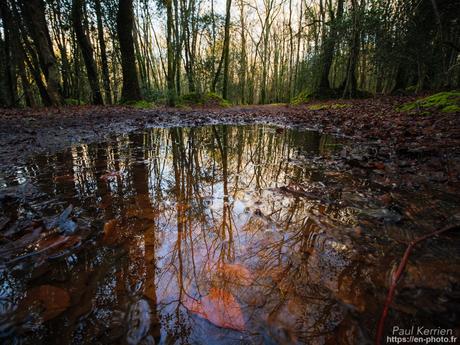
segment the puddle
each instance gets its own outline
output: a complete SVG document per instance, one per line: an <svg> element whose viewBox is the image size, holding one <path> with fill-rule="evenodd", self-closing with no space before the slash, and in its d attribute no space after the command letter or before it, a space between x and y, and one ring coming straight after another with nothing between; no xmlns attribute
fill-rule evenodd
<svg viewBox="0 0 460 345"><path fill-rule="evenodd" d="M390 193L387 186L369 182L366 175L355 174L341 165L339 157L343 141L316 132L288 130L266 126L211 126L213 127L156 129L113 137L104 144L79 145L55 155L35 157L0 180L2 196L0 263L0 337L13 343L106 344L364 344L371 341L392 271L397 265L406 241L459 212L455 197L442 192L418 193L416 198L410 192L392 191L393 204L382 202L382 196ZM408 265L408 272L391 316L393 322L448 326L458 323L458 310L452 302L458 295L459 237L452 236L449 241L436 241L422 246L416 260ZM440 298L432 305L423 301L426 296ZM445 251L452 253L447 266L444 256Z"/></svg>

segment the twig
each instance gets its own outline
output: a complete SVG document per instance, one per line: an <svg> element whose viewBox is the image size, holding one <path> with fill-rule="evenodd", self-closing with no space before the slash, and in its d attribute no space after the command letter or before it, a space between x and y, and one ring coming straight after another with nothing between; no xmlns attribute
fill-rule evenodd
<svg viewBox="0 0 460 345"><path fill-rule="evenodd" d="M378 325L375 341L376 345L381 345L386 317L387 317L391 304L393 300L396 289L397 284L402 274L403 273L409 257L414 247L419 243L429 238L457 228L460 226L460 224L456 224L447 226L439 230L429 233L414 240L409 243L402 258L397 270L393 275L388 293L385 302L384 306Z"/></svg>

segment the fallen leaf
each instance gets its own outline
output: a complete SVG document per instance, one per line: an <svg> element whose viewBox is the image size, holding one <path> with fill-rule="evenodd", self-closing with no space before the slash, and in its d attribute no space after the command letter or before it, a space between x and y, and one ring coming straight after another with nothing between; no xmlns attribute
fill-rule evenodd
<svg viewBox="0 0 460 345"><path fill-rule="evenodd" d="M42 227L38 227L33 229L32 231L26 234L20 238L14 241L4 244L0 250L0 258L7 259L14 255L18 251L28 246L32 243L38 239L42 231Z"/></svg>
<svg viewBox="0 0 460 345"><path fill-rule="evenodd" d="M71 236L53 235L55 236L50 236L42 239L37 242L35 246L36 246L37 251L45 251L51 249L54 251L61 250L68 248L80 242L81 238L78 236Z"/></svg>
<svg viewBox="0 0 460 345"><path fill-rule="evenodd" d="M103 233L103 242L110 245L115 243L118 239L119 236L118 231L119 227L118 226L118 222L116 219L112 219L110 220L104 224Z"/></svg>
<svg viewBox="0 0 460 345"><path fill-rule="evenodd" d="M73 182L74 180L74 176L72 175L62 175L60 176L55 176L53 180L55 181L53 182Z"/></svg>
<svg viewBox="0 0 460 345"><path fill-rule="evenodd" d="M66 290L50 285L41 285L41 286L33 288L27 291L25 298L21 300L19 308L27 309L34 305L39 305L42 309L41 316L45 322L54 318L60 314L68 308L70 304L70 296Z"/></svg>
<svg viewBox="0 0 460 345"><path fill-rule="evenodd" d="M187 296L184 301L184 305L189 311L198 315L206 319L215 325L219 327L241 331L245 331L245 325L243 315L239 304L231 293L225 290L218 288L211 288L208 295L203 297L201 300L195 300Z"/></svg>
<svg viewBox="0 0 460 345"><path fill-rule="evenodd" d="M372 164L375 169L380 170L385 170L385 164L381 162L375 162Z"/></svg>

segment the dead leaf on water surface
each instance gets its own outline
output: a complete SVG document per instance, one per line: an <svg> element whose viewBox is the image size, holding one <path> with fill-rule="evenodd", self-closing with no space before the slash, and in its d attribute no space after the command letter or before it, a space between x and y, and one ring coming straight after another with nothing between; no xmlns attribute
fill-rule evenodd
<svg viewBox="0 0 460 345"><path fill-rule="evenodd" d="M36 242L35 246L38 251L45 251L49 249L55 250L53 251L66 249L80 242L81 239L80 236L69 236L56 235L52 236L46 237Z"/></svg>
<svg viewBox="0 0 460 345"><path fill-rule="evenodd" d="M53 182L73 182L74 180L74 176L69 174L67 175L65 175L55 176L53 180L55 181Z"/></svg>
<svg viewBox="0 0 460 345"><path fill-rule="evenodd" d="M43 229L41 227L37 227L32 230L18 239L14 241L4 244L0 250L0 258L8 259L17 252L23 249L31 244L36 241L39 237Z"/></svg>
<svg viewBox="0 0 460 345"><path fill-rule="evenodd" d="M118 222L116 219L112 219L110 220L104 224L103 233L103 242L107 244L114 244L116 241L118 237L117 231L118 227Z"/></svg>
<svg viewBox="0 0 460 345"><path fill-rule="evenodd" d="M19 308L24 310L33 305L37 305L42 308L41 316L45 322L54 318L67 309L70 305L70 298L69 294L66 290L50 285L41 285L41 286L32 288L26 292L26 297L20 301Z"/></svg>
<svg viewBox="0 0 460 345"><path fill-rule="evenodd" d="M377 170L385 170L386 167L384 163L382 162L371 162L370 164L369 162L369 167Z"/></svg>
<svg viewBox="0 0 460 345"><path fill-rule="evenodd" d="M231 293L225 290L217 288L211 288L208 295L203 297L201 300L195 300L186 296L184 301L184 305L189 311L198 315L206 319L215 325L219 327L241 331L245 331L245 325L243 315L239 304Z"/></svg>

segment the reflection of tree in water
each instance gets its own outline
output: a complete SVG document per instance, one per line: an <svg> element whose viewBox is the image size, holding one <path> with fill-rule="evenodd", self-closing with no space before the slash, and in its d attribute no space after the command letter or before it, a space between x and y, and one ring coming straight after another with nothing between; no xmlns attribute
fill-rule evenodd
<svg viewBox="0 0 460 345"><path fill-rule="evenodd" d="M306 203L298 198L291 199L286 208L286 198L267 193L264 189L305 178L305 170L300 167L292 168L285 159L295 155L295 149L289 141L293 139L285 132L279 135L260 130L248 133L242 130L222 126L211 128L212 135L201 130L170 130L175 181L176 213L178 232L175 248L178 273L179 301L183 300L185 295L199 300L213 285L233 292L244 305L245 295L256 294L268 295L278 303L272 307L271 315L275 315L298 282L306 279L301 271L302 260L306 260L307 255L295 264L292 260L293 252L300 250L306 253L311 241L309 235L320 228L307 216L315 205ZM256 284L242 292L226 274L226 266L235 262L252 267L255 276L272 276L279 273L276 284L271 281L270 290ZM247 237L249 233L253 237L246 240L253 246L254 255L243 255L234 237ZM242 212L233 208L245 192L249 192L253 203ZM279 233L278 228L289 234L285 239L277 240ZM240 218L246 211L250 214L242 224ZM314 333L315 325L309 325L310 333ZM210 198L210 208L203 201ZM329 304L331 299L322 298ZM247 303L248 310L254 307ZM266 301L267 306L274 302ZM240 236L239 231L246 232ZM211 176L205 173L211 171Z"/></svg>
<svg viewBox="0 0 460 345"><path fill-rule="evenodd" d="M313 200L283 192L283 187L301 185L306 188L314 185L317 170L302 159L303 154L327 154L328 142L316 135L264 127L254 128L216 126L203 128L179 129L153 129L146 132L117 138L105 146L76 147L72 152L73 165L62 167L63 173L69 171L75 175L74 182L68 184L76 189L79 202L96 204L98 212L114 229L108 238L112 253L101 251L97 259L104 267L114 265L117 270L105 270L97 275L98 285L84 293L88 300L102 291L115 291L112 304L125 313L122 317L136 335L136 318L148 309L148 334L137 328L137 335L158 339L160 319L163 335L184 344L196 335L196 327L205 327L195 316L196 306L204 300L221 295L242 310L247 327L246 336L270 339L280 342L311 337L327 331L328 315L337 306L312 275L310 259L323 229L332 225L323 220L336 210ZM109 257L114 253L120 256L115 262ZM111 318L116 325L116 312Z"/></svg>

